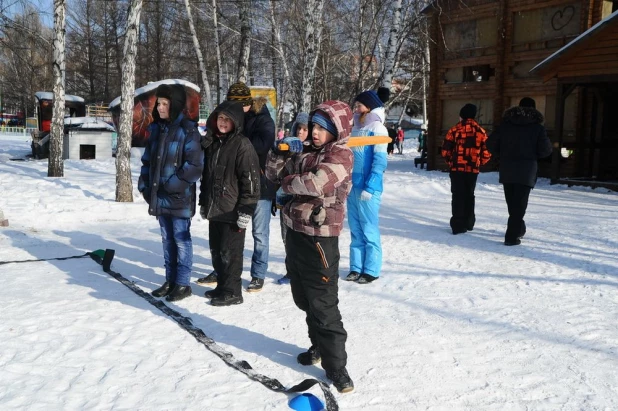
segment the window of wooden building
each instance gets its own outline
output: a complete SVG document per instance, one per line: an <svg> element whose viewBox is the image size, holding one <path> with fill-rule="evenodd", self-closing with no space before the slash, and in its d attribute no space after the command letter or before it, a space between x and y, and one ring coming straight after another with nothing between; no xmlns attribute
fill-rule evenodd
<svg viewBox="0 0 618 411"><path fill-rule="evenodd" d="M452 52L471 49L483 49L490 48L494 51L485 51L479 50L480 53L472 54L476 56L495 54L495 45L497 44L498 20L494 17L460 22L444 25L444 32L445 54L445 58L458 58L462 56Z"/></svg>
<svg viewBox="0 0 618 411"><path fill-rule="evenodd" d="M470 103L477 105L477 112L476 121L487 130L490 131L493 127L493 100L489 99L471 99L467 100L459 99L442 100L443 113L442 118L442 130L447 130L454 126L459 120L459 113L461 109L465 104Z"/></svg>
<svg viewBox="0 0 618 411"><path fill-rule="evenodd" d="M551 48L560 46L565 38L571 39L579 34L580 30L581 2L574 2L574 3L532 10L521 11L514 13L513 20L513 50L518 51Z"/></svg>

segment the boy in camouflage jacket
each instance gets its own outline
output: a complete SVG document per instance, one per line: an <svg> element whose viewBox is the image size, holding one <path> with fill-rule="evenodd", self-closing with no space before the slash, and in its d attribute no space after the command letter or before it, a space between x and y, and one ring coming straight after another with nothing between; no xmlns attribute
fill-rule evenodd
<svg viewBox="0 0 618 411"><path fill-rule="evenodd" d="M346 370L347 358L345 347L347 336L338 307L339 252L338 239L343 227L346 199L351 189L351 174L353 163L353 153L346 145L351 130L352 114L348 105L340 101L328 101L319 105L310 114L309 133L311 137L311 146L304 149L299 139L287 138L280 142L289 145L289 151L274 150L269 153L266 166L266 177L276 183L280 183L284 192L293 196L282 209L284 223L289 228L286 239L286 265L295 304L305 312L311 346L308 351L297 355L298 362L303 365L311 365L321 361L327 377L332 380L339 392L350 392L355 388Z"/></svg>

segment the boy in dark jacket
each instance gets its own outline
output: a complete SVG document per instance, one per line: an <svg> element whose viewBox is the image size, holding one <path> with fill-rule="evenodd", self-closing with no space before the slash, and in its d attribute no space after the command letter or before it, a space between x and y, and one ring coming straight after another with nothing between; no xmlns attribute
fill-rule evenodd
<svg viewBox="0 0 618 411"><path fill-rule="evenodd" d="M486 146L487 135L484 129L474 120L477 110L476 106L472 104L465 104L460 111L460 121L447 132L442 147L441 154L449 167L451 183L452 201L452 216L450 220L450 225L454 235L473 230L476 221L475 214L475 198L474 194L480 166L485 164L490 160L491 156Z"/></svg>
<svg viewBox="0 0 618 411"><path fill-rule="evenodd" d="M242 303L241 278L243 263L243 253L246 229L250 222L260 195L260 174L258 157L251 143L242 133L244 121L243 105L235 102L227 101L219 105L207 119L207 134L202 141L207 161L204 168L200 190L200 213L203 219L209 219L209 238L212 263L217 275L217 285L215 289L205 293L206 298L211 298L211 304L215 306L227 306Z"/></svg>
<svg viewBox="0 0 618 411"><path fill-rule="evenodd" d="M536 183L538 166L537 160L549 156L552 152L552 145L542 124L544 120L543 116L535 107L535 102L532 98L526 97L520 100L519 106L513 107L505 111L501 125L492 133L487 142L487 146L491 153L499 159L499 180L503 185L509 216L504 245L511 246L521 244L521 238L527 233L524 218L528 203L530 192Z"/></svg>
<svg viewBox="0 0 618 411"><path fill-rule="evenodd" d="M186 95L184 86L162 84L156 90L157 101L153 113L153 121L150 127L150 135L142 159L142 167L138 183L138 187L149 207L149 214L156 216L161 228L166 274L166 280L162 286L151 293L157 297L166 296L166 301L178 301L191 295L191 289L189 285L193 256L192 241L190 232L191 218L195 213L196 183L202 173L203 163L203 153L200 143L200 136L194 122L185 118L182 112L186 104Z"/></svg>
<svg viewBox="0 0 618 411"><path fill-rule="evenodd" d="M286 265L295 304L305 312L311 346L308 351L298 355L297 360L301 365L312 365L321 361L327 377L332 381L339 392L349 392L355 389L346 369L347 357L345 346L347 336L338 307L339 252L338 239L342 229L345 215L346 200L352 186L351 177L353 161L352 150L346 146L351 129L352 115L349 105L339 101L328 101L317 106L310 116L309 132L311 136L311 146L306 150L300 140L285 139L281 142L289 144L290 152L275 150L270 152L267 160L266 175L272 182L280 183L283 191L293 197L282 208L284 222L288 228L285 245L287 258Z"/></svg>
<svg viewBox="0 0 618 411"><path fill-rule="evenodd" d="M247 288L247 292L258 292L262 290L268 267L269 251L269 242L271 211L271 202L275 197L276 187L264 177L264 170L268 151L273 147L275 140L275 125L266 105L267 101L264 97L253 98L249 88L244 82L239 82L230 86L227 93L227 100L240 103L243 107L244 115L243 135L251 142L258 156L261 173L260 178L260 198L255 208L252 220L252 233L254 241L254 251L252 256L250 272L251 276L251 282ZM202 284L214 281L217 273L216 268L210 275L197 281Z"/></svg>

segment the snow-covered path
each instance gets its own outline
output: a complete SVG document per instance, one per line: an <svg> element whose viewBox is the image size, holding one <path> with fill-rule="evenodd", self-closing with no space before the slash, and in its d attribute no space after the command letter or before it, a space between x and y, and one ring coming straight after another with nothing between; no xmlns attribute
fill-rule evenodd
<svg viewBox="0 0 618 411"><path fill-rule="evenodd" d="M340 307L348 334L349 370L357 388L352 394L335 394L342 410L618 410L618 195L604 190L551 185L543 179L532 192L526 220L528 231L521 246L505 247L502 243L508 213L496 172L480 175L476 193L477 224L472 232L456 236L450 235L450 185L448 174L414 169L415 142L408 141L404 156L391 156L387 173L381 220L384 266L381 279L369 285L340 282ZM0 265L2 281L0 335L0 408L37 410L128 409L286 410L288 397L270 391L227 366L164 315L105 273L90 258L61 261ZM113 268L148 292L164 281L159 228L139 195L133 204L114 203L114 161L65 161L65 178L48 179L46 161L9 161L29 152L28 143L17 138L0 140L0 206L11 225L0 230L0 261L68 256L106 247L117 250ZM288 287L274 282L285 270L278 216L271 221L271 260L265 287L261 293L247 294L243 305L220 308L210 306L202 293L210 288L193 285L194 296L173 305L225 349L250 363L255 370L290 386L307 377L324 378L322 368L298 366L295 356L308 345L304 319L292 300ZM207 224L198 217L193 220L195 278L210 272ZM348 274L349 231L341 235L341 275ZM247 239L244 281L247 285L252 243ZM136 181L140 159L133 159L133 176Z"/></svg>

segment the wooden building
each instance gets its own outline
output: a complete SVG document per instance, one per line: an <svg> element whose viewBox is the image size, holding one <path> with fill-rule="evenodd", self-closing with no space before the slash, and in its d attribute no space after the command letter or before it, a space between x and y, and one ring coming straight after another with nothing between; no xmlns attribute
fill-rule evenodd
<svg viewBox="0 0 618 411"><path fill-rule="evenodd" d="M582 185L603 186L618 190L618 12L617 10L567 45L547 58L531 71L542 76L545 82L557 80L554 140L555 147L551 175L553 182L574 185ZM579 127L574 136L567 135L563 130L565 115L565 102L572 93L579 93L581 103L577 114L580 118ZM567 153L574 170L562 170L561 152Z"/></svg>
<svg viewBox="0 0 618 411"><path fill-rule="evenodd" d="M435 0L424 9L429 21L430 45L430 78L428 120L428 169L445 169L446 165L440 155L440 147L447 130L459 121L459 109L468 102L478 106L477 121L490 133L500 122L504 110L517 104L524 95L534 98L538 109L545 117L545 125L554 143L558 82L555 77L546 78L538 71L530 72L533 68L597 23L618 9L618 1L591 0ZM565 142L573 140L584 123L584 92L575 90L560 101L564 121L560 131ZM570 158L561 160L560 174L575 177L580 170ZM551 161L541 163L540 174L550 177Z"/></svg>

